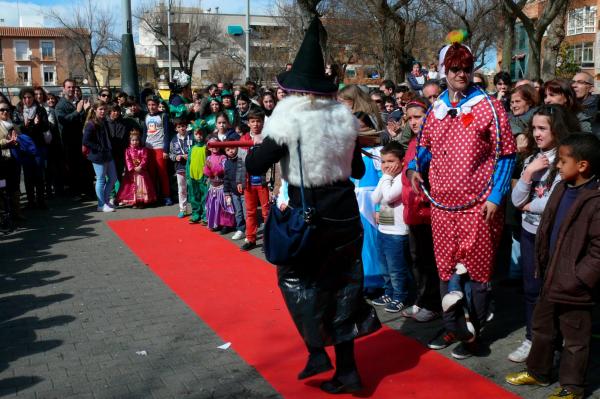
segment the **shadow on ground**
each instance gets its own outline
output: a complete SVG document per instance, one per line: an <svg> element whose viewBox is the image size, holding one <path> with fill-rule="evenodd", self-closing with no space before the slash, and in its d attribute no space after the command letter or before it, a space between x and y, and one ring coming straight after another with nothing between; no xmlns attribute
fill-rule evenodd
<svg viewBox="0 0 600 399"><path fill-rule="evenodd" d="M73 322L75 317L66 315L44 318L40 316L44 309L50 307L54 304L71 299L73 295L67 292L61 292L60 283L72 279L73 276L65 275L59 270L52 270L58 261L68 258L69 254L56 254L51 249L57 242L84 239L93 237L92 228L87 226L92 223L91 217L85 213L90 207L78 202L56 199L49 202L51 209L47 211L33 210L25 213L26 221L20 223L16 230L11 233L0 236L0 291L0 373L5 377L0 379L0 396L14 393L42 382L44 378L36 375L20 376L11 376L10 365L18 359L54 349L62 345L64 341L56 339L39 339L38 331L49 329ZM56 287L57 293L45 296L38 296L28 293L28 290L51 284ZM30 316L29 311L38 315ZM31 270L34 265L36 270Z"/></svg>

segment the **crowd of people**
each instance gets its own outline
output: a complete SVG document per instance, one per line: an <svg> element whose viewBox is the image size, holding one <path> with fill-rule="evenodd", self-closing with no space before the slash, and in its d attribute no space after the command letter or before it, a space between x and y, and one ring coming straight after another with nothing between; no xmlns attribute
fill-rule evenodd
<svg viewBox="0 0 600 399"><path fill-rule="evenodd" d="M509 279L522 280L526 329L522 343L506 356L513 362L527 363L528 371L507 376L509 384L548 384L554 350L563 347L559 389L552 398L582 397L591 331L591 311L600 275L598 177L600 158L599 98L594 92L594 77L581 71L570 80L553 79L546 82L523 79L513 82L508 72L498 72L493 79L494 90L489 91L485 76L474 71L464 46L454 45L426 70L416 62L404 83L385 80L376 88L341 84L329 95L353 115L364 173L349 173L362 224L362 264L364 293L375 307L424 323L443 316L445 329L427 344L437 351L458 342L451 355L462 360L478 353L482 328L494 318L490 292L494 269L508 270ZM239 87L222 81L193 92L187 74L176 74L168 101L148 87L137 98L102 88L96 98L83 98L74 81L66 79L60 99L39 87L22 89L16 108L5 98L0 98L1 179L6 180L7 203L2 205L17 222L26 217L20 206L20 178L23 173L28 208L47 209L46 199L56 195L96 197L99 212L112 212L121 207L140 208L154 204L172 205L176 198L178 216L240 241L242 251L256 248L259 225L267 219L271 205L284 210L297 193L298 181L287 182L293 167L280 168L278 162L286 152L276 131L295 111L284 84L276 88L259 87L252 80ZM326 165L317 157L319 145L344 147L342 131L339 137L303 148L305 161L312 164L306 178L317 186L340 165ZM332 367L321 348L309 346L309 361L302 378ZM263 147L263 129L266 125L268 147L277 154L267 162L258 162L252 152ZM333 112L326 120L301 120L306 129L341 120ZM338 381L327 389L352 390L353 385ZM247 171L246 157L254 159Z"/></svg>

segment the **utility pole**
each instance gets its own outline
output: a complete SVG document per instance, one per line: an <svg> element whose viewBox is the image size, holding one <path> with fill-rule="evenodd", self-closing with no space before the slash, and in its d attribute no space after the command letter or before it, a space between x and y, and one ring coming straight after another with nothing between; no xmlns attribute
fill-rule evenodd
<svg viewBox="0 0 600 399"><path fill-rule="evenodd" d="M171 32L172 26L171 22L172 4L172 0L168 0L168 13L167 17L168 31L168 58L169 66L168 64L169 76L169 82L171 82L173 77L172 70L172 66L171 37Z"/></svg>
<svg viewBox="0 0 600 399"><path fill-rule="evenodd" d="M247 0L246 17L246 39L245 43L246 57L245 68L246 80L250 80L250 0Z"/></svg>
<svg viewBox="0 0 600 399"><path fill-rule="evenodd" d="M122 9L124 33L122 35L121 71L121 89L129 95L137 97L139 94L139 86L134 44L132 32L131 0L122 0Z"/></svg>

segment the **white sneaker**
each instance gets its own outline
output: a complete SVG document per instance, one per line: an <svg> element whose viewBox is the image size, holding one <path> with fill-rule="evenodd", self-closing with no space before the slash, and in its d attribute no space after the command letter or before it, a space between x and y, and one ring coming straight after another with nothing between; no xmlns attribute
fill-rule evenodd
<svg viewBox="0 0 600 399"><path fill-rule="evenodd" d="M244 237L244 233L241 231L236 231L232 237L233 240L238 240Z"/></svg>
<svg viewBox="0 0 600 399"><path fill-rule="evenodd" d="M105 204L101 209L101 211L106 213L111 212L115 212L115 209L111 207L107 204Z"/></svg>
<svg viewBox="0 0 600 399"><path fill-rule="evenodd" d="M532 343L529 339L525 339L517 349L508 355L508 359L514 362L518 363L522 363L526 361L530 352Z"/></svg>
<svg viewBox="0 0 600 399"><path fill-rule="evenodd" d="M422 309L417 306L418 305L413 305L409 307L408 307L403 310L402 310L401 314L403 317L412 318Z"/></svg>

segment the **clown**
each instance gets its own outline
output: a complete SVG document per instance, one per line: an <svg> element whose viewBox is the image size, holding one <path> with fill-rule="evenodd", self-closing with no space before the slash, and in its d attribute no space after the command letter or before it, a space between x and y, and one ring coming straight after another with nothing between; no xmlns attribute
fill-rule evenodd
<svg viewBox="0 0 600 399"><path fill-rule="evenodd" d="M442 296L448 293L448 282L458 267L467 269L467 292L464 307L457 307L443 314L445 331L429 343L430 349L442 349L458 341L462 341L452 352L453 357L461 360L477 353L478 335L488 315L490 284L496 250L500 240L503 223L503 213L500 208L510 187L510 178L514 168L516 147L505 111L500 103L489 96L471 82L474 58L468 47L455 42L440 51L440 62L444 67L448 88L434 104L425 121L419 140L417 156L408 169L407 175L415 191L425 191L434 206L432 210L432 222L434 249L440 282L440 291ZM466 328L468 318L476 328Z"/></svg>

